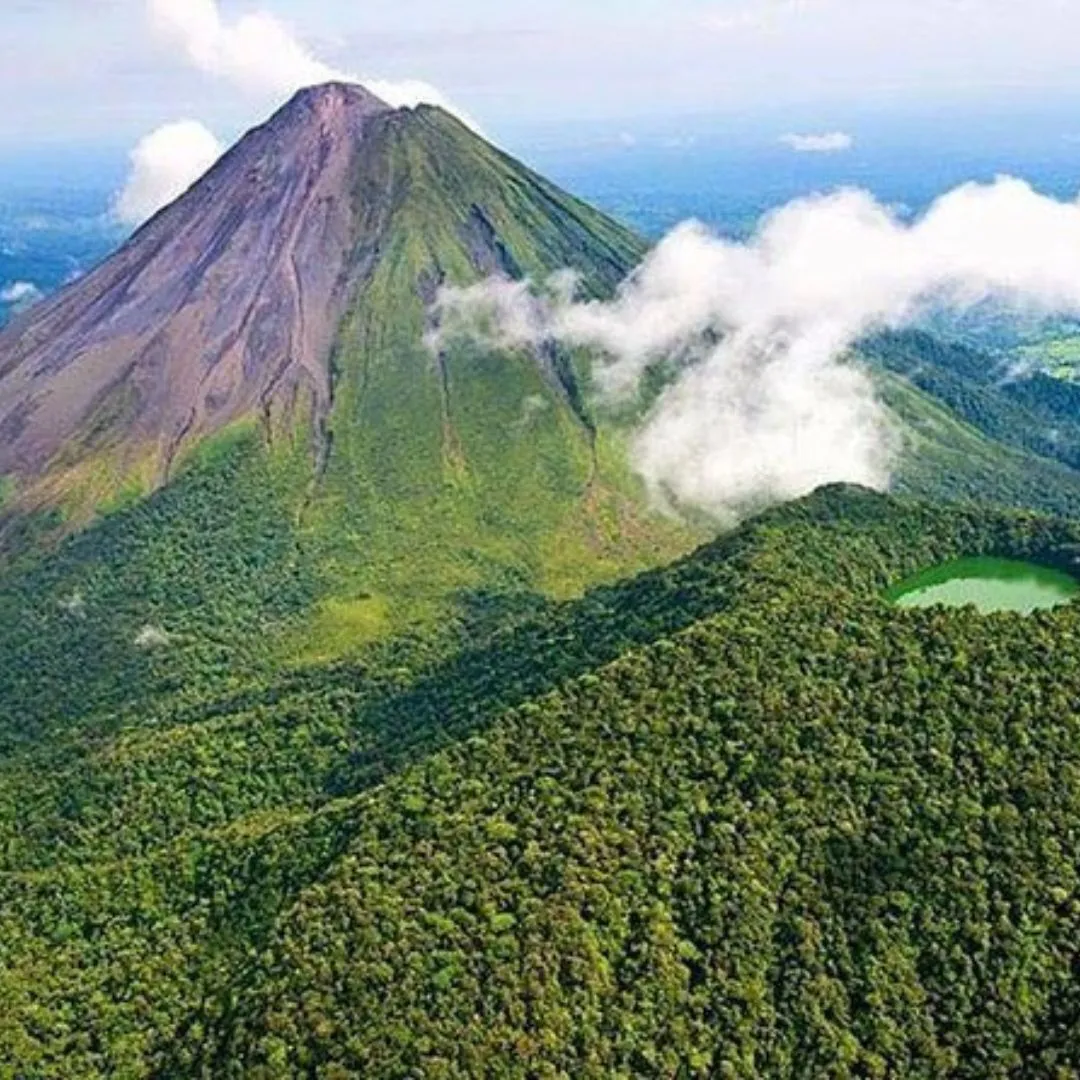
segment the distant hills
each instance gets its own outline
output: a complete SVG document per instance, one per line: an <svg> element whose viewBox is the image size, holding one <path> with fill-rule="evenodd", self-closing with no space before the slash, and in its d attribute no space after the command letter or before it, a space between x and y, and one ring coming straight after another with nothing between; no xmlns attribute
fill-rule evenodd
<svg viewBox="0 0 1080 1080"><path fill-rule="evenodd" d="M1080 513L1080 385L1052 377L1036 369L1025 374L1010 372L1008 364L991 352L917 330L881 334L862 344L858 356L875 371L880 395L902 425L906 449L894 480L895 491L933 498L1031 508L1074 517Z"/></svg>

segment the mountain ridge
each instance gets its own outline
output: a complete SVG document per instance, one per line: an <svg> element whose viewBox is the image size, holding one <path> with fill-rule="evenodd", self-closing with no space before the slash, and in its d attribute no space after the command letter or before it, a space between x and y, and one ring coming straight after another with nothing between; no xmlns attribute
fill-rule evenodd
<svg viewBox="0 0 1080 1080"><path fill-rule="evenodd" d="M41 1079L110 1076L666 1076L799 1077L1065 1075L1076 1063L1077 872L1068 842L1080 819L1075 783L1080 732L1064 707L1080 686L1077 606L1029 617L890 608L881 590L925 564L977 551L1037 559L1076 549L1077 525L1028 514L939 507L837 485L771 511L676 564L564 605L544 606L446 653L389 644L350 664L270 670L202 699L180 678L118 719L45 731L0 761L0 995L0 1058Z"/></svg>

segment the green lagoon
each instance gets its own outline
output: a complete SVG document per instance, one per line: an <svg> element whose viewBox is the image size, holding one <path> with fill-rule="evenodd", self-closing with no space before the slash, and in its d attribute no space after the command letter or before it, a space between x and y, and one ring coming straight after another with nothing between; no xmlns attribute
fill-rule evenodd
<svg viewBox="0 0 1080 1080"><path fill-rule="evenodd" d="M931 568L891 589L886 599L900 607L928 607L938 605L957 607L972 605L985 614L1004 612L1029 614L1037 610L1051 609L1068 603L1080 593L1080 581L1067 573L1033 563L990 557L974 557L954 561Z"/></svg>

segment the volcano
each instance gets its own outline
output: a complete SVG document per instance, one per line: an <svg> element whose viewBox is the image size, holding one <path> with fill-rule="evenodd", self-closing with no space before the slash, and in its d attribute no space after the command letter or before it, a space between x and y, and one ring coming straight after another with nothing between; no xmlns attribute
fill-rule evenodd
<svg viewBox="0 0 1080 1080"><path fill-rule="evenodd" d="M322 426L329 418L334 390L330 358L345 313L375 277L380 260L393 251L395 226L421 200L446 219L456 254L479 274L520 269L501 232L514 213L505 196L518 192L542 213L559 212L547 265L554 269L572 255L608 284L626 272L641 249L631 236L607 225L596 237L597 218L500 158L449 117L435 109L394 110L359 86L332 84L302 91L266 124L250 133L186 194L141 229L122 250L74 286L25 317L0 338L0 474L30 479L91 454L121 447L124 463L150 458L157 480L165 480L183 449L243 416L303 406ZM425 277L411 283L420 292L443 276L445 259L432 249ZM479 169L487 178L455 208L450 192ZM390 169L397 149L407 158L402 171ZM442 157L424 151L441 142Z"/></svg>
<svg viewBox="0 0 1080 1080"><path fill-rule="evenodd" d="M434 356L426 344L438 289L497 277L538 279L571 267L589 295L608 296L641 259L646 245L634 234L533 173L438 108L393 109L360 86L334 83L301 91L265 124L246 135L189 191L142 227L117 253L72 286L30 311L0 334L0 545L26 533L69 536L166 488L223 439L249 438L248 457L290 458L286 509L346 596L441 595L495 583L571 592L594 580L670 554L671 525L654 520L626 463L619 429L591 415L585 359L554 349L502 353L461 344Z"/></svg>
<svg viewBox="0 0 1080 1080"><path fill-rule="evenodd" d="M1009 401L992 357L930 338L886 335L874 342L884 386L918 442L922 482L966 502L953 508L837 485L767 513L685 557L690 529L651 514L625 450L635 417L596 406L587 357L565 349L500 349L462 340L430 349L439 287L576 270L588 295L609 296L645 250L632 234L530 172L437 109L393 110L356 87L306 90L92 274L11 325L0 345L0 1076L39 1080L564 1077L1075 1077L1080 1075L1080 724L1080 612L1074 602L1030 616L893 607L882 592L917 569L985 555L1074 570L1080 550L1080 472L1030 451L1051 428L1060 452L1080 445L1073 391ZM1061 500L1067 520L977 505L986 496Z"/></svg>

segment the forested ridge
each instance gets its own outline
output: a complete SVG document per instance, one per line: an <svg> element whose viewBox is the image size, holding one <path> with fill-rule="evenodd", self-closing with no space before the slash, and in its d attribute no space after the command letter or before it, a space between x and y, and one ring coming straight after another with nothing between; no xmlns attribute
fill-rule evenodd
<svg viewBox="0 0 1080 1080"><path fill-rule="evenodd" d="M901 378L909 393L897 393L897 385L886 380L883 397L904 420L914 440L899 484L903 489L937 498L979 500L1041 509L1075 518L1080 504L1080 386L1035 370L1023 370L982 349L918 330L881 332L860 345L860 353L872 366ZM978 448L969 440L958 440L957 425L965 425L991 444ZM953 454L943 457L935 442L952 443ZM925 400L946 411L936 422ZM911 401L912 389L925 399L920 403Z"/></svg>
<svg viewBox="0 0 1080 1080"><path fill-rule="evenodd" d="M1079 996L1080 622L1076 605L1027 618L889 607L882 591L919 568L961 554L992 553L1071 563L1080 528L1030 514L939 508L841 487L771 512L674 565L565 603L481 604L467 632L379 644L350 662L250 665L223 687L209 674L184 691L134 679L132 703L109 730L83 719L13 740L0 768L0 1074L15 1077L181 1076L1072 1077L1080 1070Z"/></svg>

